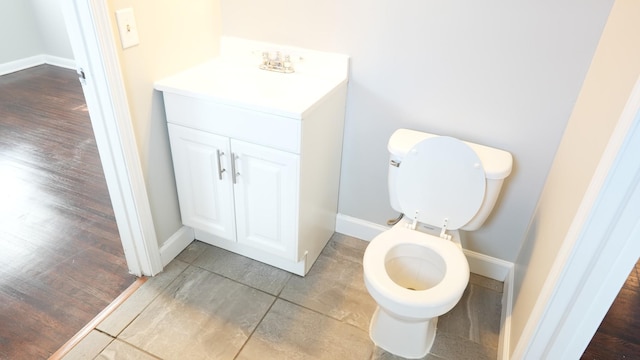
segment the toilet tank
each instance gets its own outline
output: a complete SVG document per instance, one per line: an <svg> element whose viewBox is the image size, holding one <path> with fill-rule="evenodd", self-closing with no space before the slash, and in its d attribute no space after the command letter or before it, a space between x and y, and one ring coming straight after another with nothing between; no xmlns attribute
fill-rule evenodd
<svg viewBox="0 0 640 360"><path fill-rule="evenodd" d="M460 229L469 231L476 230L485 222L492 210L498 198L504 179L511 173L512 165L512 157L510 153L505 151L469 142L462 141L475 151L482 163L486 177L486 187L484 200L478 212L473 219ZM391 136L388 143L388 148L390 155L388 178L389 193L390 201L392 208L398 212L402 212L397 197L396 179L397 171L403 159L412 147L417 143L424 139L437 136L437 135L406 129L398 129Z"/></svg>

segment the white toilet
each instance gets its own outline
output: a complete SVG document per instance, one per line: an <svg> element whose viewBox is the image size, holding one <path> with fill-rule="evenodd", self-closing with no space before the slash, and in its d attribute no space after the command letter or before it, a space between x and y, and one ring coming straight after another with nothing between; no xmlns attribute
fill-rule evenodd
<svg viewBox="0 0 640 360"><path fill-rule="evenodd" d="M452 309L461 298L469 279L469 266L462 250L458 229L475 230L481 226L490 213L498 197L503 181L511 173L512 157L508 152L451 138L400 128L390 138L388 148L391 154L389 169L389 194L392 207L405 217L392 228L375 237L365 251L363 262L365 285L378 305L371 320L370 337L377 346L393 354L407 358L421 358L428 353L434 341L438 317Z"/></svg>

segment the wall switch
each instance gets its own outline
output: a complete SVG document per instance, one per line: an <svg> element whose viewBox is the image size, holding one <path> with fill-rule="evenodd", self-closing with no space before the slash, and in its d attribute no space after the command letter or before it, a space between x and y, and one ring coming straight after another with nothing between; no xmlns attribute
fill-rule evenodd
<svg viewBox="0 0 640 360"><path fill-rule="evenodd" d="M119 31L121 42L123 49L125 49L139 44L139 38L133 10L132 8L124 8L116 11L116 19Z"/></svg>

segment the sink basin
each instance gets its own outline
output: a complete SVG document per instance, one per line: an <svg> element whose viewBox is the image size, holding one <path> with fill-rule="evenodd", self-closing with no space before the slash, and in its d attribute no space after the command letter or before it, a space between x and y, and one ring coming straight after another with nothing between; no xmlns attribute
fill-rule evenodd
<svg viewBox="0 0 640 360"><path fill-rule="evenodd" d="M345 61L331 62L307 60L294 73L286 74L258 69L258 62L253 62L246 58L241 59L236 56L228 56L224 55L155 83L155 88L160 91L201 98L220 103L302 120L304 113L310 110L327 95L347 81L348 57L339 54Z"/></svg>

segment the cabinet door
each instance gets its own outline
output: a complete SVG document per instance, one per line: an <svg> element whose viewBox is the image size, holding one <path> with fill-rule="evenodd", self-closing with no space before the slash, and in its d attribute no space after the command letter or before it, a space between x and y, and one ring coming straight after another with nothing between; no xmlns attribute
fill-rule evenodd
<svg viewBox="0 0 640 360"><path fill-rule="evenodd" d="M228 138L172 124L168 124L176 181L183 224L202 230L232 241L236 238L235 233L233 187L231 179L229 142Z"/></svg>
<svg viewBox="0 0 640 360"><path fill-rule="evenodd" d="M231 147L235 161L237 174L235 188L236 210L236 221L238 242L260 249L290 260L296 261L297 243L298 176L299 156L289 153L232 139Z"/></svg>

